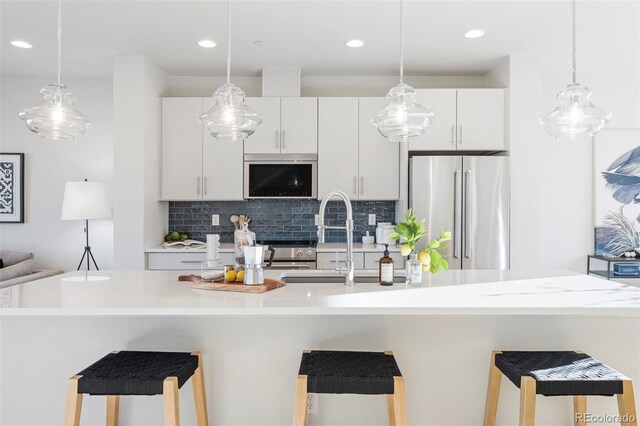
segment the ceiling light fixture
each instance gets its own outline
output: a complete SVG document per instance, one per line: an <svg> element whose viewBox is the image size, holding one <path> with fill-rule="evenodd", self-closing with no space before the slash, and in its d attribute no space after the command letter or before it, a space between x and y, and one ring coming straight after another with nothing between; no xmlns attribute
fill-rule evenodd
<svg viewBox="0 0 640 426"><path fill-rule="evenodd" d="M88 116L77 110L74 104L75 97L71 90L61 83L61 60L62 38L62 2L59 0L57 22L58 29L57 34L58 51L57 56L57 83L51 83L40 90L43 100L34 107L24 109L18 115L25 123L29 130L41 137L54 140L73 140L85 133L91 122Z"/></svg>
<svg viewBox="0 0 640 426"><path fill-rule="evenodd" d="M557 95L558 106L549 114L540 118L539 124L545 128L546 132L557 140L583 140L591 137L598 133L611 118L612 114L605 110L596 106L590 102L592 91L584 85L577 83L576 60L576 0L572 0L572 83Z"/></svg>
<svg viewBox="0 0 640 426"><path fill-rule="evenodd" d="M24 49L29 49L33 47L31 44L25 41L21 40L14 40L9 43L12 45L12 46Z"/></svg>
<svg viewBox="0 0 640 426"><path fill-rule="evenodd" d="M403 36L403 1L400 0L400 84L390 89L386 96L388 103L386 107L371 119L373 126L386 138L391 141L398 142L405 142L422 135L431 124L434 117L434 113L430 109L423 106L417 102L415 91L411 86L404 84L403 79L403 53L404 49Z"/></svg>
<svg viewBox="0 0 640 426"><path fill-rule="evenodd" d="M364 41L358 39L354 39L349 41L346 43L347 46L352 48L356 48L364 46Z"/></svg>
<svg viewBox="0 0 640 426"><path fill-rule="evenodd" d="M253 43L256 45L261 46L265 44L266 43L262 40L255 40Z"/></svg>
<svg viewBox="0 0 640 426"><path fill-rule="evenodd" d="M227 78L226 83L216 89L213 95L215 99L215 105L199 117L201 123L213 137L221 141L236 141L245 139L254 133L257 127L262 121L262 115L248 107L244 102L245 98L245 92L239 87L230 83L231 55L231 9L230 0L228 0L228 19L227 60Z"/></svg>
<svg viewBox="0 0 640 426"><path fill-rule="evenodd" d="M468 31L463 35L467 38L472 39L479 38L485 35L485 31L479 29L475 29L473 30Z"/></svg>
<svg viewBox="0 0 640 426"><path fill-rule="evenodd" d="M214 41L210 40L202 40L198 42L198 44L199 46L205 48L211 48L216 47L216 43Z"/></svg>

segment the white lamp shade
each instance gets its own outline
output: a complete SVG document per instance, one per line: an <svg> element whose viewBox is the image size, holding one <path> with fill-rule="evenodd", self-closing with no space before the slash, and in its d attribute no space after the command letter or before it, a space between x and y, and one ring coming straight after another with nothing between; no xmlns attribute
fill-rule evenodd
<svg viewBox="0 0 640 426"><path fill-rule="evenodd" d="M81 220L107 218L111 217L111 206L109 200L107 188L104 182L92 182L84 181L82 182L66 182L65 187L61 217L62 220Z"/></svg>

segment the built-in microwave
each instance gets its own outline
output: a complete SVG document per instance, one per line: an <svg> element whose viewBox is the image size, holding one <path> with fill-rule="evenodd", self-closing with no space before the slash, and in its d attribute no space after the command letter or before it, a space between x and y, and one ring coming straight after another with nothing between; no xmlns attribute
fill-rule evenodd
<svg viewBox="0 0 640 426"><path fill-rule="evenodd" d="M267 199L272 198L313 199L317 198L317 154L244 154L244 199Z"/></svg>

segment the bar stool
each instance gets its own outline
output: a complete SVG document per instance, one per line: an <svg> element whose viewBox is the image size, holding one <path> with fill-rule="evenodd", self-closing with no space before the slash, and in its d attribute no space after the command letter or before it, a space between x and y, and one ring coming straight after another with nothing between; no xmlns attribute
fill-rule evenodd
<svg viewBox="0 0 640 426"><path fill-rule="evenodd" d="M618 407L622 426L638 426L632 380L624 376L601 362L582 352L565 351L549 352L507 351L492 351L485 412L484 426L495 426L501 379L501 374L505 375L510 381L520 389L520 410L519 425L524 426L534 426L536 395L553 396L573 396L574 418L574 425L587 425L587 407L586 400L587 396L617 396Z"/></svg>
<svg viewBox="0 0 640 426"><path fill-rule="evenodd" d="M119 408L120 395L163 395L164 424L175 426L180 425L178 391L188 379L192 377L196 413L198 426L206 426L208 421L202 360L201 352L186 353L166 352L119 351L112 352L69 379L64 426L78 426L80 421L83 394L98 395L107 395L107 407L106 422L107 426L114 426L118 424Z"/></svg>
<svg viewBox="0 0 640 426"><path fill-rule="evenodd" d="M407 422L404 381L392 352L313 351L303 351L297 382L293 422L294 426L306 425L308 393L327 394L336 394L387 395L387 402L390 425L405 426Z"/></svg>

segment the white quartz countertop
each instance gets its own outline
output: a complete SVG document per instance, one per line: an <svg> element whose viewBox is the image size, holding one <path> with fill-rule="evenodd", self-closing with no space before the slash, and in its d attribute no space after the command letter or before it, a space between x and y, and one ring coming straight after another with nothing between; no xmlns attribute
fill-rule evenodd
<svg viewBox="0 0 640 426"><path fill-rule="evenodd" d="M146 249L146 253L162 253L181 252L204 253L206 252L206 248L191 248L179 246L175 246L167 248L166 248L161 245ZM317 248L317 252L321 253L324 252L332 253L339 252L346 252L346 243L342 242L343 243L326 243L318 244ZM361 243L353 243L354 252L384 252L384 246L372 245L365 245ZM233 243L221 243L220 248L220 252L234 252L234 247ZM389 246L389 252L399 252L401 247L397 246Z"/></svg>
<svg viewBox="0 0 640 426"><path fill-rule="evenodd" d="M0 290L0 316L44 317L49 316L90 316L167 317L172 316L271 315L530 315L640 317L640 288L589 276L565 272L469 271L446 271L434 276L425 275L422 287L407 288L401 283L387 288L374 284L358 284L351 288L338 283L293 284L262 294L236 293L190 289L190 283L177 281L178 271L92 271L88 272L72 272ZM277 278L283 271L265 270L265 276ZM288 274L303 274L287 270Z"/></svg>

